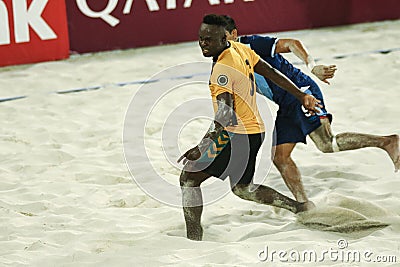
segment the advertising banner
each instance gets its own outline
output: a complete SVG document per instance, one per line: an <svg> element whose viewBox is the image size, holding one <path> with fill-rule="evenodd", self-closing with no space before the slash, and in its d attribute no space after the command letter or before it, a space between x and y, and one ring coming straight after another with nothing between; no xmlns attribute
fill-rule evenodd
<svg viewBox="0 0 400 267"><path fill-rule="evenodd" d="M197 40L197 32L203 16L210 13L231 15L237 22L240 34L262 33L321 27L400 18L400 7L397 0L339 0L331 1L309 0L145 0L73 0L66 1L57 0L0 0L0 66L29 63L67 58L70 50L80 53L148 46Z"/></svg>
<svg viewBox="0 0 400 267"><path fill-rule="evenodd" d="M71 50L81 53L106 50L120 49L196 40L198 30L202 17L206 14L212 13L229 15L236 20L241 34L273 32L356 23L361 22L400 18L400 6L397 0L338 0L332 1L308 0L170 0L69 0L67 4Z"/></svg>
<svg viewBox="0 0 400 267"><path fill-rule="evenodd" d="M58 0L0 0L0 66L29 63L52 60L67 58L69 54L69 44L65 2Z"/></svg>

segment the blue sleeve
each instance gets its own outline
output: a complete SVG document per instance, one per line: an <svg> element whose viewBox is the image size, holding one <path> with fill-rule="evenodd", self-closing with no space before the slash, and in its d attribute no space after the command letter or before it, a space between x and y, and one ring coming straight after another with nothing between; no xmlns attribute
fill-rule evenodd
<svg viewBox="0 0 400 267"><path fill-rule="evenodd" d="M257 89L256 89L259 94L263 95L272 101L273 101L273 93L267 82L264 77L256 73L255 72L255 77L256 81Z"/></svg>
<svg viewBox="0 0 400 267"><path fill-rule="evenodd" d="M240 37L240 42L245 44L249 44L252 49L260 56L264 58L265 57L273 57L273 54L275 49L275 45L277 38L270 37L266 36L252 35L250 36L244 36Z"/></svg>

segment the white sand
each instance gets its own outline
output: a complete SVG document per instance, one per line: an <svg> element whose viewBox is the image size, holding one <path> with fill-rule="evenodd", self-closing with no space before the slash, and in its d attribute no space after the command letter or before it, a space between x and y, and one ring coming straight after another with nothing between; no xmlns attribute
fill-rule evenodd
<svg viewBox="0 0 400 267"><path fill-rule="evenodd" d="M361 252L372 251L372 261L377 256L395 256L400 263L400 174L394 174L392 163L383 151L371 148L329 155L320 153L312 143L298 146L293 155L301 171L308 195L319 207L316 213L298 218L307 222L316 218L333 224L351 223L355 220L375 221L390 224L387 228L343 233L325 231L301 224L296 216L289 212L242 200L231 194L205 208L202 219L205 232L203 243L186 240L182 209L160 203L142 191L132 180L124 159L122 139L125 112L133 95L138 92L140 85L117 86L116 83L143 80L168 67L195 61L210 62L202 57L196 42L183 44L77 56L68 60L0 69L0 97L27 95L26 99L0 103L0 119L2 123L0 138L0 266L264 266L301 266L301 263L283 264L275 254L274 263L259 261L258 252L268 246L269 250L304 251L340 250L337 244L338 239L346 239L349 245L347 249ZM333 128L336 132L351 131L384 135L400 132L399 122L400 106L400 51L384 54L367 52L379 49L399 48L400 20L324 29L279 33L281 37L296 37L303 41L315 58L321 58L321 64L337 64L339 71L330 86L320 83L324 93L328 110L334 114ZM147 151L156 169L169 183L177 185L179 171L168 162L159 148L162 127L149 125L145 132ZM181 131L179 144L182 151L195 144L201 138L209 124L207 120L193 122ZM272 168L264 183L290 196L276 169ZM208 88L204 83L182 93L183 102L192 96L208 98ZM53 93L59 90L97 86L102 85L100 90L62 95ZM176 99L174 103L167 101L163 109L154 113L153 122L162 123L164 114L182 99ZM323 263L313 262L310 266L346 266L346 262L330 260L328 255ZM144 167L132 170L134 176L151 180L150 171ZM143 143L143 135L131 136L131 142ZM144 97L141 102L144 106L153 104L153 99ZM338 59L332 57L339 55L349 55L355 53L361 54ZM210 106L194 106L193 111L204 108L209 112ZM226 184L212 180L209 187ZM258 168L257 177L262 176L263 168ZM349 208L353 213L345 213L341 207ZM353 262L353 266L362 266L366 264ZM261 162L260 166L270 166L268 162ZM182 114L182 121L189 116ZM294 56L287 57L298 62ZM277 108L271 104L274 113Z"/></svg>

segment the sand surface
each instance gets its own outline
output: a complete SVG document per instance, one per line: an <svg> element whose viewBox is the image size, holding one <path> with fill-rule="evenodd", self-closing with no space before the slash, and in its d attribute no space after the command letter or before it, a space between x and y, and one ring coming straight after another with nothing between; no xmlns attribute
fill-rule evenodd
<svg viewBox="0 0 400 267"><path fill-rule="evenodd" d="M289 212L242 200L227 191L228 184L211 178L205 186L210 189L210 204L205 206L203 214L204 242L194 242L186 239L182 209L172 206L180 198L178 184L179 166L173 162L184 151L197 143L209 126L207 115L212 114L205 72L211 61L203 58L196 42L181 44L74 56L68 60L4 68L0 69L0 98L27 96L20 100L0 102L0 120L2 124L0 135L0 266L277 266L367 266L379 266L400 264L400 174L393 171L393 165L385 152L376 148L322 155L310 141L308 145L299 144L292 155L302 174L307 194L318 206L315 211L296 216ZM313 56L323 64L337 64L338 71L330 86L319 82L324 93L327 109L334 115L333 130L337 133L348 131L383 135L399 133L400 95L400 20L339 27L271 34L301 39ZM268 159L267 139L255 178L289 196L290 192ZM194 63L206 68L192 69L193 77L182 78L178 65ZM276 105L263 101L265 119L275 117ZM296 258L307 250L316 252L318 262ZM362 256L358 263L340 256L354 250ZM78 88L99 88L95 90L64 94L55 93ZM144 85L140 82L155 76L160 79ZM141 189L156 188L156 193L148 194ZM287 55L294 62L300 62L293 55ZM324 250L329 252L320 263ZM184 102L187 106L175 112ZM129 171L126 161L133 167ZM212 188L220 188L216 194ZM160 96L162 90L168 93Z"/></svg>

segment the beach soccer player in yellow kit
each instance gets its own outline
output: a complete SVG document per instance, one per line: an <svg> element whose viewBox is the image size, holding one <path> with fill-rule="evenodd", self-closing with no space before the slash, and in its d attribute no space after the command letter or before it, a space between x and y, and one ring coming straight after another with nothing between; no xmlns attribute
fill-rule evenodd
<svg viewBox="0 0 400 267"><path fill-rule="evenodd" d="M312 96L304 93L288 79L262 60L256 53L243 44L227 41L225 33L226 20L221 16L215 15L205 15L199 31L199 43L204 57L213 57L213 66L209 85L213 102L215 114L214 121L205 135L198 145L189 150L179 158L178 162L183 161L185 165L180 176L183 209L186 224L187 238L194 240L201 240L203 236L203 229L201 225L201 217L203 206L201 184L211 176L217 177L223 180L229 177L233 193L243 199L283 208L296 213L310 209L315 206L310 202L298 202L281 194L273 189L264 185L253 184L253 178L257 153L263 141L265 129L256 104L256 92L254 76L254 71L270 79L293 95L311 112L315 112L320 105L318 100Z"/></svg>

